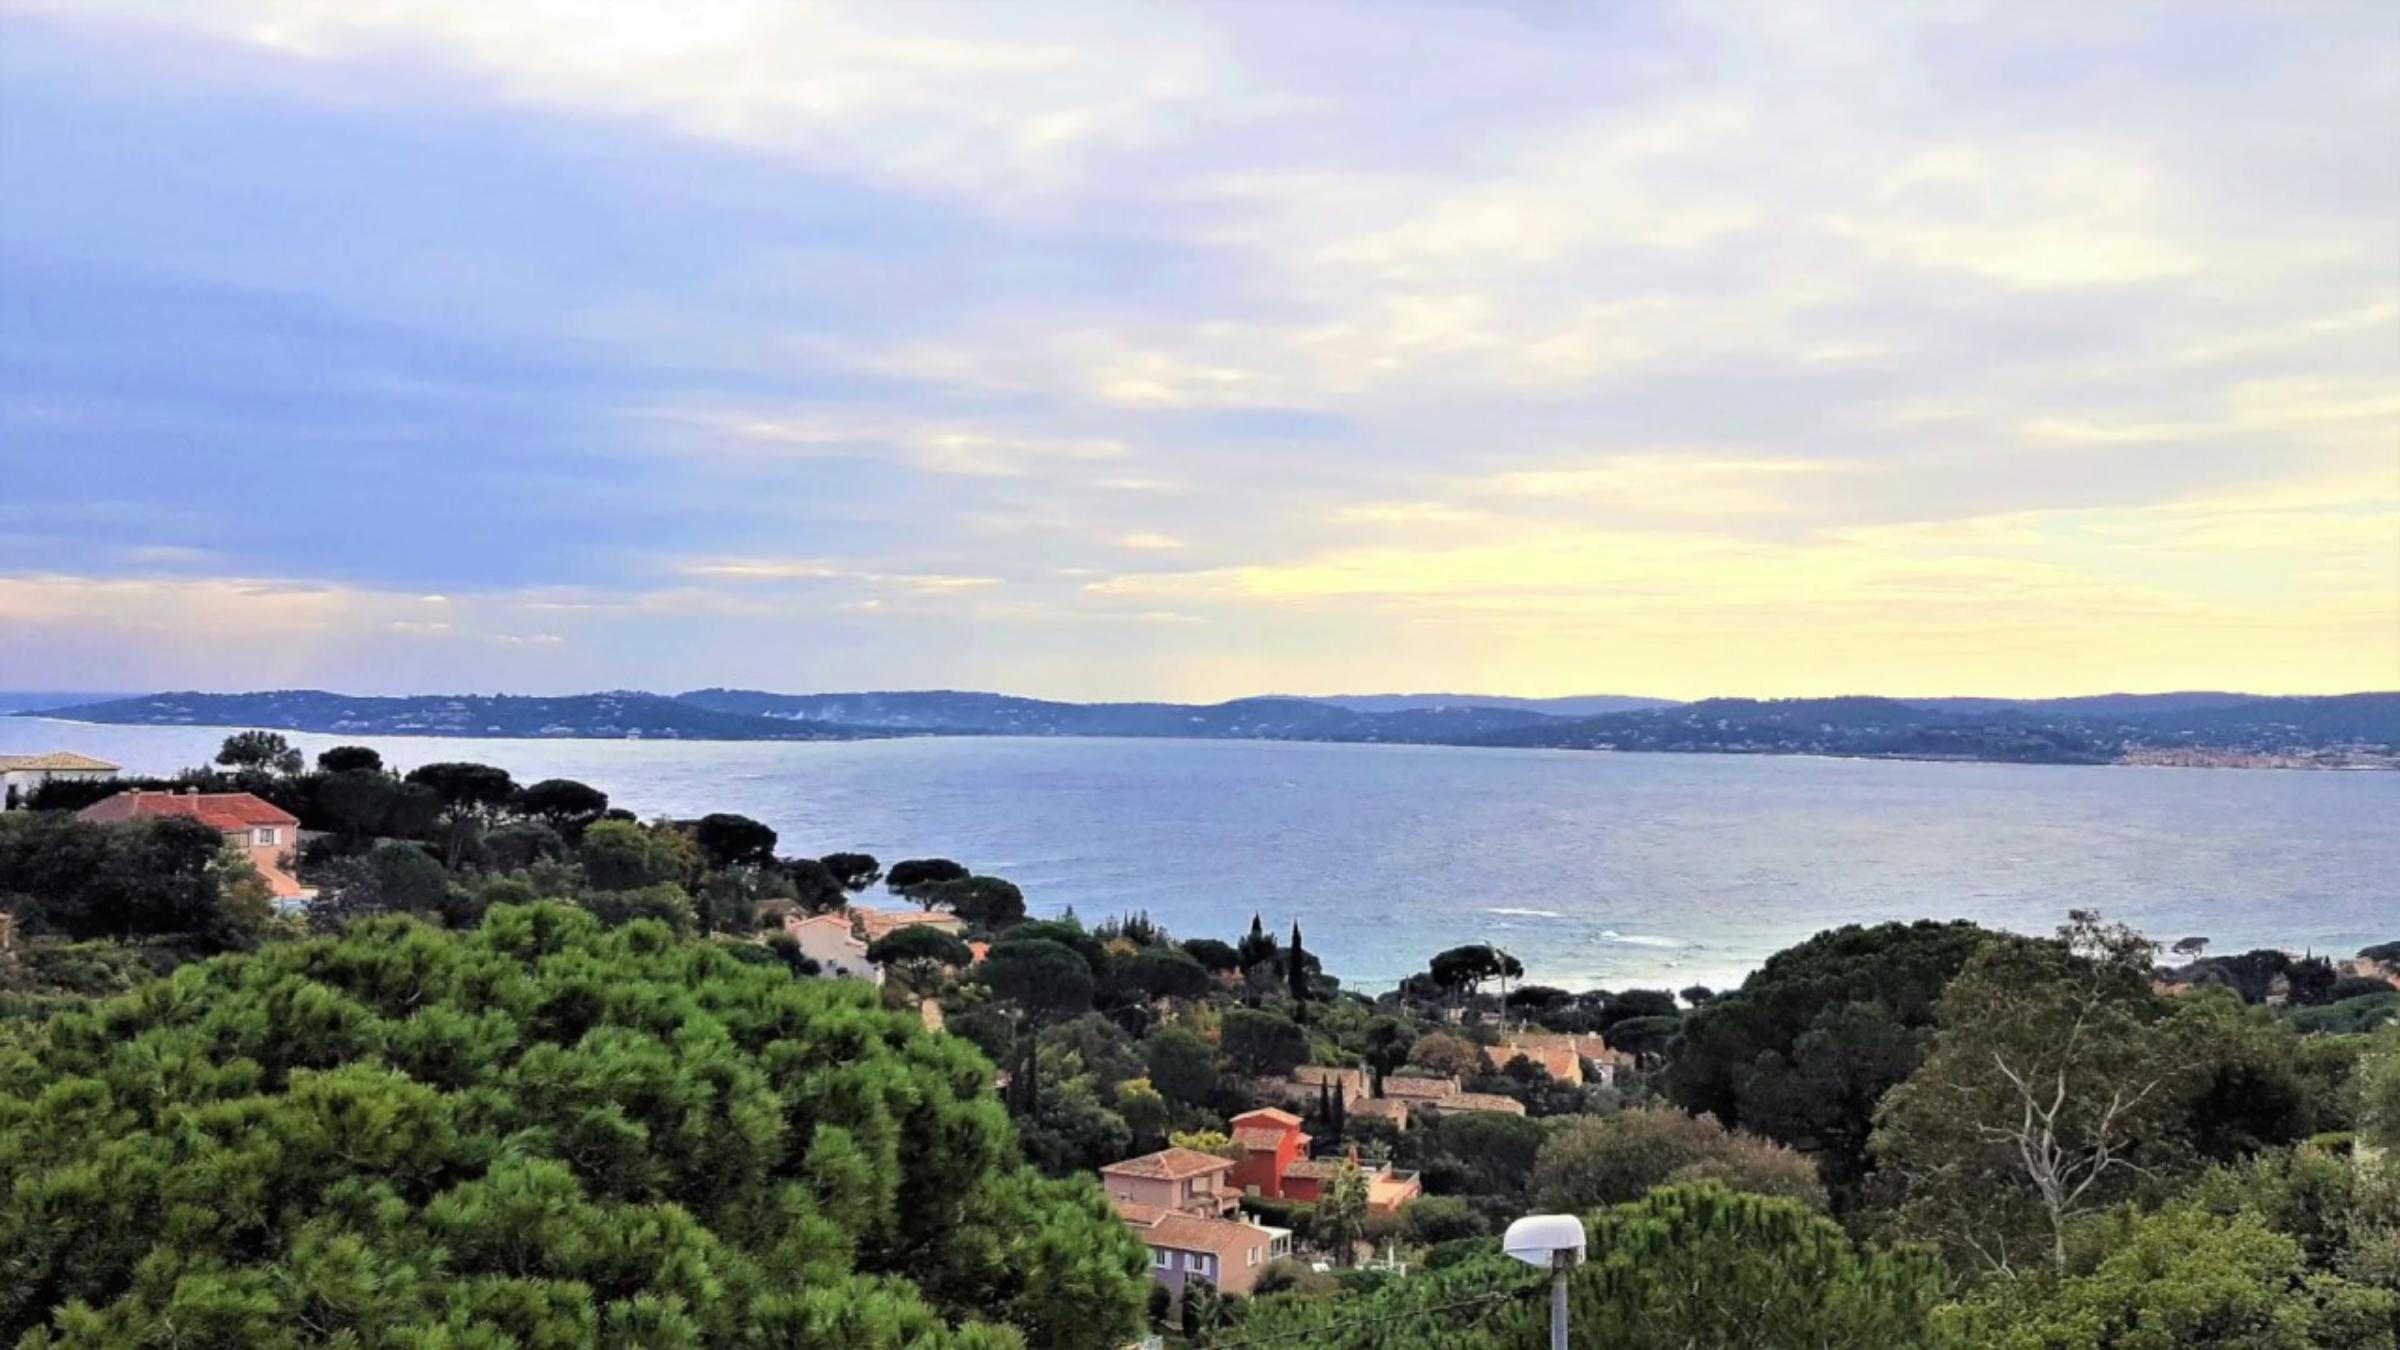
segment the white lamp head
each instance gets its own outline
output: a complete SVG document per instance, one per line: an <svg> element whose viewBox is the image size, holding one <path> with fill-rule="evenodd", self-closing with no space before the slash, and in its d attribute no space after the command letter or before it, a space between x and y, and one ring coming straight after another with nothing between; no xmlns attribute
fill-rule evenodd
<svg viewBox="0 0 2400 1350"><path fill-rule="evenodd" d="M1503 1237L1503 1248L1507 1255L1526 1264L1546 1269L1561 1265L1577 1265L1583 1263L1586 1247L1586 1234L1580 1219L1571 1215L1535 1215L1513 1221Z"/></svg>

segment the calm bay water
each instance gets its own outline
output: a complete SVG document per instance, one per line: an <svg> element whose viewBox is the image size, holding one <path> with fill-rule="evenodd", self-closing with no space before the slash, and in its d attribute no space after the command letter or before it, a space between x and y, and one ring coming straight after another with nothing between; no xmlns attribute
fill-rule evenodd
<svg viewBox="0 0 2400 1350"><path fill-rule="evenodd" d="M1019 882L1041 915L1072 907L1088 919L1141 908L1180 935L1236 936L1257 909L1280 931L1297 918L1310 948L1354 986L1388 987L1446 945L1488 939L1516 954L1536 980L1572 988L1733 983L1768 954L1828 925L1959 916L2022 931L2047 931L2072 907L2096 907L2165 941L2200 933L2221 947L2280 946L2346 953L2400 935L2400 774L2059 767L1208 741L1033 739L923 739L805 744L367 738L396 766L463 758L505 765L523 782L559 775L589 781L641 815L740 811L778 828L786 853L861 848L885 859L941 853ZM223 729L112 727L0 717L0 754L71 748L156 773L206 761ZM310 754L346 738L294 735Z"/></svg>

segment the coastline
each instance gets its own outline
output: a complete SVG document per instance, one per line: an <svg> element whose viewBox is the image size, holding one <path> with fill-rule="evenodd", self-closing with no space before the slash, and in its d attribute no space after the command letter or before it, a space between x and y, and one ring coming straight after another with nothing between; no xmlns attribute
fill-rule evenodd
<svg viewBox="0 0 2400 1350"><path fill-rule="evenodd" d="M430 727L326 728L260 722L224 723L85 719L60 716L48 709L1 712L0 717L61 725L191 731L267 730L337 738L400 738L468 742L514 741L720 745L774 745L888 741L1110 741L1295 745L1381 746L1466 751L1525 751L1583 755L1702 756L1939 764L2014 765L2054 768L2244 769L2349 772L2400 771L2400 754L2377 751L2273 752L2198 747L2190 749L2136 748L2105 759L1785 750L1753 746L1695 749L1554 745L1501 745L1425 739L1380 739L1317 737L1123 735L880 729L860 734L733 737L634 733L612 735L543 729L506 735Z"/></svg>

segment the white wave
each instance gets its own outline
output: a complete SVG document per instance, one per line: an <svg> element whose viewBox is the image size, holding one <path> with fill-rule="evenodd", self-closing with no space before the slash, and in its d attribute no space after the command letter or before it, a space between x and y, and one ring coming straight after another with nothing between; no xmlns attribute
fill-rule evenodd
<svg viewBox="0 0 2400 1350"><path fill-rule="evenodd" d="M1495 915L1544 918L1560 918L1565 916L1559 912L1540 909L1513 907L1490 907L1487 912Z"/></svg>

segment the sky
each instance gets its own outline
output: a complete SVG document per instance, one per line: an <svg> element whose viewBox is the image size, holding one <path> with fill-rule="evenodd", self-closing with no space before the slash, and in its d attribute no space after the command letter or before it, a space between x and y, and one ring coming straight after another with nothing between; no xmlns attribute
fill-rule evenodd
<svg viewBox="0 0 2400 1350"><path fill-rule="evenodd" d="M0 686L91 689L324 687L367 692L969 687L1085 699L1438 689L1529 695L2057 694L2203 687L2298 693L2400 687L2400 5L2280 3L1136 4L561 3L550 0L0 0Z"/></svg>

